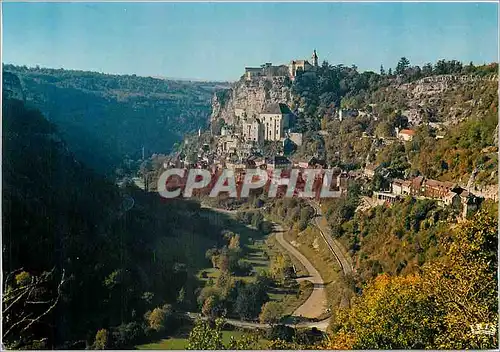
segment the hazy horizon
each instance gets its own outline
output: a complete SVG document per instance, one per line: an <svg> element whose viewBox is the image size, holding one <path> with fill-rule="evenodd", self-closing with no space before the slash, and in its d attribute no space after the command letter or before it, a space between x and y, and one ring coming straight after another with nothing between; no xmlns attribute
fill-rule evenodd
<svg viewBox="0 0 500 352"><path fill-rule="evenodd" d="M498 61L498 3L3 3L3 62L8 64L100 72L110 74L125 74L177 80L228 82L237 80L242 74L245 66L258 66L263 63L286 64L293 59L309 59L313 49L317 50L320 63L325 60L332 64L356 65L360 71L379 71L380 65L393 69L400 57L405 56L416 66L441 59L456 60L479 65Z"/></svg>

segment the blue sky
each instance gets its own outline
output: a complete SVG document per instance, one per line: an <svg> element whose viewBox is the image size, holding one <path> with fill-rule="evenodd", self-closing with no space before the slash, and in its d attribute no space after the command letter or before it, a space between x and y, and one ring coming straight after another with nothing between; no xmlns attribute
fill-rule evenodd
<svg viewBox="0 0 500 352"><path fill-rule="evenodd" d="M414 65L445 58L480 64L498 61L498 4L492 3L239 3L3 3L3 62L23 65L98 71L102 72L213 80L237 80L246 66L259 65L265 62L286 63L292 59L310 58L313 48L317 50L320 61L326 60L333 64L357 65L360 70L379 70L380 65L394 67L400 57L407 56Z"/></svg>

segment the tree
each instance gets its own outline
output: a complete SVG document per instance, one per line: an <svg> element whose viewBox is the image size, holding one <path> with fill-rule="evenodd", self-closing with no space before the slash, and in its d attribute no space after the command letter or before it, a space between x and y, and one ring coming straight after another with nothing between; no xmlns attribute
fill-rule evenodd
<svg viewBox="0 0 500 352"><path fill-rule="evenodd" d="M222 302L218 295L212 295L208 297L207 297L203 304L202 309L202 314L211 320L215 320L218 317L222 316L224 312Z"/></svg>
<svg viewBox="0 0 500 352"><path fill-rule="evenodd" d="M496 216L481 211L471 219L459 226L456 232L448 238L443 239L445 255L427 268L425 272L426 278L425 287L438 307L438 313L443 316L441 322L444 326L444 332L436 336L436 343L434 348L445 349L491 349L498 345L497 334L498 330L498 300L497 283L498 255L497 250L498 238L497 230L498 222ZM478 325L495 333L490 335L473 333L472 329Z"/></svg>
<svg viewBox="0 0 500 352"><path fill-rule="evenodd" d="M331 336L328 349L408 349L412 348L431 349L490 349L497 345L497 316L498 312L497 289L497 246L498 242L496 213L481 212L442 236L438 246L443 255L424 264L420 275L413 274L405 276L392 277L387 274L379 275L364 288L362 294L354 299L350 308L341 309L333 318L330 326ZM421 217L419 213L428 212L429 203L424 203L411 208L412 214L403 217L410 219ZM479 328L483 331L473 331Z"/></svg>
<svg viewBox="0 0 500 352"><path fill-rule="evenodd" d="M31 341L33 332L51 322L46 319L56 308L63 296L62 289L67 279L65 277L65 271L63 270L59 279L56 279L57 273L55 268L49 272L44 272L38 276L29 274L28 272L20 270L16 270L6 275L4 286L5 290L2 296L3 310L3 320L2 339L4 343L11 348L17 348L20 346L29 345Z"/></svg>
<svg viewBox="0 0 500 352"><path fill-rule="evenodd" d="M271 264L271 272L274 279L279 282L284 283L289 279L293 277L294 270L291 262L289 258L281 253L278 253L274 258Z"/></svg>
<svg viewBox="0 0 500 352"><path fill-rule="evenodd" d="M433 73L433 68L431 63L426 63L422 68L422 74L424 77L431 76Z"/></svg>
<svg viewBox="0 0 500 352"><path fill-rule="evenodd" d="M224 350L228 349L249 350L254 348L257 340L246 335L245 335L238 339L231 337L231 341L225 345L223 341L222 330L225 323L224 320L219 318L215 322L215 326L211 327L209 323L201 320L197 321L194 327L189 334L187 350Z"/></svg>
<svg viewBox="0 0 500 352"><path fill-rule="evenodd" d="M185 302L186 298L185 288L183 287L182 287L178 294L176 301L177 303L178 304L182 306Z"/></svg>
<svg viewBox="0 0 500 352"><path fill-rule="evenodd" d="M271 301L265 303L262 307L261 314L260 312L259 318L260 322L264 324L269 324L273 325L279 323L284 313L283 307L281 303L275 301Z"/></svg>
<svg viewBox="0 0 500 352"><path fill-rule="evenodd" d="M331 339L332 345L328 348L335 349L402 349L423 348L430 345L438 331L436 327L434 313L437 307L422 289L422 280L419 276L397 277L391 277L385 274L378 277L364 289L362 296L355 299L351 308L343 308L335 317L331 324L333 335Z"/></svg>
<svg viewBox="0 0 500 352"><path fill-rule="evenodd" d="M166 327L172 315L172 306L168 304L163 305L165 306L155 308L152 312L146 313L145 317L147 321L149 328L157 332L163 331Z"/></svg>
<svg viewBox="0 0 500 352"><path fill-rule="evenodd" d="M393 126L387 121L381 121L377 126L375 130L375 135L379 137L389 137L393 136L394 132L393 131Z"/></svg>
<svg viewBox="0 0 500 352"><path fill-rule="evenodd" d="M269 297L265 286L258 282L254 283L248 284L239 290L235 305L235 312L239 315L241 319L248 320L254 319L259 315L262 305L268 301Z"/></svg>
<svg viewBox="0 0 500 352"><path fill-rule="evenodd" d="M231 249L239 250L240 248L240 235L236 234L232 234L234 235L230 237L228 248Z"/></svg>
<svg viewBox="0 0 500 352"><path fill-rule="evenodd" d="M410 66L410 62L406 57L402 57L399 61L396 67L395 72L397 75L401 75L405 73L406 71Z"/></svg>
<svg viewBox="0 0 500 352"><path fill-rule="evenodd" d="M382 75L382 76L386 74L385 70L382 64L380 67L380 75Z"/></svg>
<svg viewBox="0 0 500 352"><path fill-rule="evenodd" d="M109 336L109 332L105 329L100 329L96 334L93 346L93 349L100 350L108 349L107 348L109 343L108 340Z"/></svg>

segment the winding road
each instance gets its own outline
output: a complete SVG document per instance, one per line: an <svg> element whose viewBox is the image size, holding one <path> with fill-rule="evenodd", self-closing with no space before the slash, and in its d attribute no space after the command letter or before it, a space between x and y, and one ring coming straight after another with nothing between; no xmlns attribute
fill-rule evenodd
<svg viewBox="0 0 500 352"><path fill-rule="evenodd" d="M292 315L298 317L317 318L326 312L327 306L327 298L325 286L325 283L317 269L313 266L309 260L293 246L284 239L282 226L274 223L274 232L277 240L282 247L291 255L301 262L308 272L309 276L295 279L299 282L306 280L312 282L314 286L313 291L306 301L294 311Z"/></svg>
<svg viewBox="0 0 500 352"><path fill-rule="evenodd" d="M306 269L309 275L306 277L296 278L298 282L306 280L312 282L314 286L313 291L306 301L293 312L292 317L313 318L317 318L325 313L327 306L327 298L325 286L325 282L318 271L306 257L287 241L285 240L283 235L284 231L281 225L273 222L273 231L279 244L291 255L295 257ZM329 323L329 318L316 322L301 322L294 324L284 324L286 325L299 328L317 328L318 330L325 331ZM253 322L248 322L231 319L227 319L227 322L236 326L250 328L266 328L270 325ZM208 207L204 206L204 208L209 208L214 211L225 214L235 214L237 211L232 211ZM191 318L200 317L198 313L187 313Z"/></svg>

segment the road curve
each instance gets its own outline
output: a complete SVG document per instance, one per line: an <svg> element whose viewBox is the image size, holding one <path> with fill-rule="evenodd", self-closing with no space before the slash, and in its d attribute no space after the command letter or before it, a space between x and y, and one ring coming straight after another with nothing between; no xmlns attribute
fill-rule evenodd
<svg viewBox="0 0 500 352"><path fill-rule="evenodd" d="M273 231L279 244L291 255L301 262L308 272L309 276L305 278L298 278L297 281L307 280L312 282L314 286L313 291L306 301L291 314L295 317L317 318L323 314L327 308L327 299L325 283L319 272L311 263L307 258L288 242L284 239L282 226L273 222ZM316 328L322 331L326 331L330 318L315 322L303 322L295 324L285 324L293 327L302 328ZM227 319L227 322L235 326L251 328L266 328L270 325L252 322L248 322L230 319ZM225 210L202 205L203 208L208 208L214 211L230 215L238 211L232 210ZM188 313L193 319L193 313Z"/></svg>
<svg viewBox="0 0 500 352"><path fill-rule="evenodd" d="M266 329L271 327L272 325L255 322L238 320L234 319L227 319L226 317L225 321L229 324L238 327L250 329ZM324 320L316 322L303 322L295 324L282 324L284 325L296 328L316 328L321 331L326 331L329 323L329 318ZM207 320L209 318L203 316L199 313L187 312L186 315L189 318L193 320L199 319L203 320Z"/></svg>
<svg viewBox="0 0 500 352"><path fill-rule="evenodd" d="M313 291L306 301L291 314L296 317L317 318L325 312L327 308L327 298L324 280L322 278L318 271L304 255L297 250L297 249L284 239L282 226L274 223L274 233L276 234L276 238L280 245L291 255L301 262L310 275L306 278L300 278L296 281L301 281L306 280L311 282L315 285Z"/></svg>

